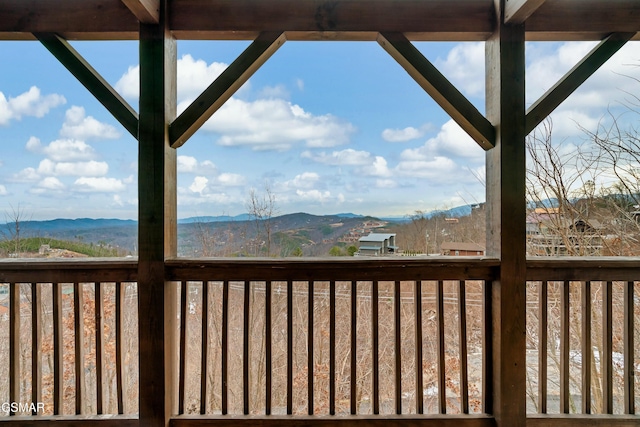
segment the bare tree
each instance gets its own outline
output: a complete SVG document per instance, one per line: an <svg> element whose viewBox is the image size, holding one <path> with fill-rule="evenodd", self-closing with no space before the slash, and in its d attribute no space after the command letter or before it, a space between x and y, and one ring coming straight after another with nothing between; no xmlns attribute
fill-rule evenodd
<svg viewBox="0 0 640 427"><path fill-rule="evenodd" d="M254 243L255 254L258 255L261 251L261 247L264 245L267 256L271 256L271 249L273 229L271 219L278 214L278 209L276 203L276 196L268 182L265 182L263 190L259 193L255 188L251 189L248 201L246 206L249 214L255 223L256 231L256 235Z"/></svg>

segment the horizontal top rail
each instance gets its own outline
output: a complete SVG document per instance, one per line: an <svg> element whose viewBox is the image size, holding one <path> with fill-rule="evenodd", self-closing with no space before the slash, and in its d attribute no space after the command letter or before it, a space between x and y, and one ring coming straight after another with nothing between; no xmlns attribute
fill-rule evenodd
<svg viewBox="0 0 640 427"><path fill-rule="evenodd" d="M76 283L85 282L90 283L98 281L103 282L121 282L136 281L138 264L137 258L96 258L74 259L8 259L0 259L0 283Z"/></svg>
<svg viewBox="0 0 640 427"><path fill-rule="evenodd" d="M375 40L378 32L403 32L411 41L486 41L494 31L496 17L494 0L268 0L177 0L168 2L169 29L177 39L252 40L262 31L286 31L288 40ZM67 40L136 40L139 35L139 20L136 16L136 8L129 9L123 0L5 0L0 3L0 40L34 40L33 33L43 32L56 33ZM530 40L600 40L612 32L640 32L640 2L633 0L555 0L543 2L526 19L526 37Z"/></svg>
<svg viewBox="0 0 640 427"><path fill-rule="evenodd" d="M473 257L436 257L422 258L400 257L389 258L363 257L334 258L259 258L241 259L227 258L205 259L173 259L165 261L167 280L218 281L222 280L261 281L268 280L281 281L292 280L309 281L390 280L491 280L496 276L499 263L497 259Z"/></svg>
<svg viewBox="0 0 640 427"><path fill-rule="evenodd" d="M561 281L565 280L586 281L613 281L617 280L624 281L640 280L640 258L635 257L532 257L527 259L527 271L526 276L528 281L551 281L556 280Z"/></svg>

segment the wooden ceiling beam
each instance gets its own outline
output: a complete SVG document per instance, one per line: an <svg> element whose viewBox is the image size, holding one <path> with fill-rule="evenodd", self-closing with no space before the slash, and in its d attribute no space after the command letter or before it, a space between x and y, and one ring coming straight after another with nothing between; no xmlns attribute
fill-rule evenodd
<svg viewBox="0 0 640 427"><path fill-rule="evenodd" d="M492 124L467 100L465 96L456 89L411 43L402 33L385 33L379 35L378 42L438 104L485 150L493 148L495 144L495 130Z"/></svg>
<svg viewBox="0 0 640 427"><path fill-rule="evenodd" d="M55 34L47 33L38 33L33 34L96 98L124 127L137 141L138 138L138 114L96 70L65 40Z"/></svg>
<svg viewBox="0 0 640 427"><path fill-rule="evenodd" d="M287 41L283 32L267 32L262 34L232 63L222 73L190 106L171 123L169 130L170 143L173 148L177 148L183 145L239 88Z"/></svg>
<svg viewBox="0 0 640 427"><path fill-rule="evenodd" d="M131 11L141 23L150 24L155 24L159 23L159 0L121 0Z"/></svg>
<svg viewBox="0 0 640 427"><path fill-rule="evenodd" d="M505 15L504 20L506 24L519 24L525 22L546 0L507 0L505 7Z"/></svg>
<svg viewBox="0 0 640 427"><path fill-rule="evenodd" d="M610 58L636 34L634 33L617 33L611 35L602 41L595 47L591 51L528 109L526 115L525 134L528 134L544 120L565 100L577 89Z"/></svg>

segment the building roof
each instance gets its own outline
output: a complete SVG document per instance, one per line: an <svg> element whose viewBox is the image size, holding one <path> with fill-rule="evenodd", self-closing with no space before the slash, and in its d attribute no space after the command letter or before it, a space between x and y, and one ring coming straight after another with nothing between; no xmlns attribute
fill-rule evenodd
<svg viewBox="0 0 640 427"><path fill-rule="evenodd" d="M370 233L369 235L361 237L359 240L361 242L384 242L384 241L396 236L396 234L394 233Z"/></svg>
<svg viewBox="0 0 640 427"><path fill-rule="evenodd" d="M467 242L444 242L440 245L442 250L452 250L473 251L485 251L485 248L479 244Z"/></svg>

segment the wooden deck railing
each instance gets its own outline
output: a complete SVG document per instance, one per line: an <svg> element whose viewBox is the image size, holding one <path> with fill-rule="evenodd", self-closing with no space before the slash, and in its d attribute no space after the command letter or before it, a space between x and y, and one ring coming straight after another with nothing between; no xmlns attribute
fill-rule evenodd
<svg viewBox="0 0 640 427"><path fill-rule="evenodd" d="M425 259L238 260L167 260L165 278L179 290L179 342L176 346L179 378L176 390L179 413L171 420L173 426L218 425L315 425L361 423L365 425L492 425L491 352L490 290L500 264L497 259L453 258ZM0 345L0 378L8 378L7 384L0 383L0 402L45 402L45 410L31 414L31 407L0 414L0 422L33 425L56 421L57 425L137 425L137 375L131 376L137 362L137 262L132 260L24 262L0 261L0 310L0 339L9 344ZM636 348L640 310L638 289L640 276L635 259L546 259L527 260L527 368L528 426L560 426L584 422L594 426L637 426L638 385L634 373L640 366L640 353Z"/></svg>

